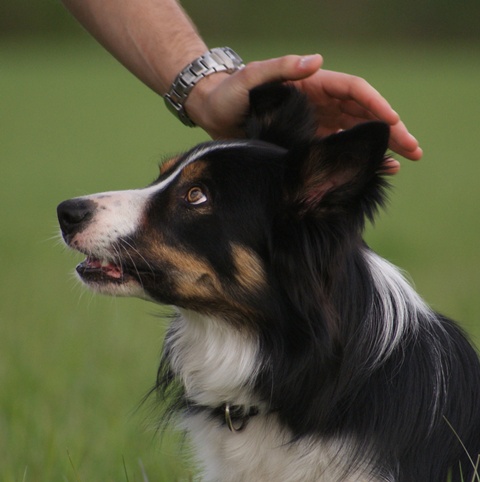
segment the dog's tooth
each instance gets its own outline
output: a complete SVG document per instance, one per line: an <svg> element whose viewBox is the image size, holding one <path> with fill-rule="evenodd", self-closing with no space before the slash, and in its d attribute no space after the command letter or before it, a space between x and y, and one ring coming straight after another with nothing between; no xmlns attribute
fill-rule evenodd
<svg viewBox="0 0 480 482"><path fill-rule="evenodd" d="M90 268L99 268L100 266L100 261L97 259L90 256L85 260L85 265Z"/></svg>

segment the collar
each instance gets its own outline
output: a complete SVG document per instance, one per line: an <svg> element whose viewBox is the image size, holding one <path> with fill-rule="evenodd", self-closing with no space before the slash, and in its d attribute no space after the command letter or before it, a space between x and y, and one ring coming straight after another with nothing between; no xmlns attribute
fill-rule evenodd
<svg viewBox="0 0 480 482"><path fill-rule="evenodd" d="M252 406L248 407L239 405L231 405L230 403L226 403L221 406L223 411L226 424L230 431L234 433L236 432L240 432L245 429L251 417L258 415L259 411L258 407ZM235 423L238 422L236 427Z"/></svg>
<svg viewBox="0 0 480 482"><path fill-rule="evenodd" d="M226 402L219 406L214 408L208 406L204 406L196 404L189 405L189 409L196 411L198 410L210 412L211 416L218 418L225 424L232 433L238 433L243 431L246 427L251 418L259 414L260 412L259 408L256 406L236 405L229 402Z"/></svg>

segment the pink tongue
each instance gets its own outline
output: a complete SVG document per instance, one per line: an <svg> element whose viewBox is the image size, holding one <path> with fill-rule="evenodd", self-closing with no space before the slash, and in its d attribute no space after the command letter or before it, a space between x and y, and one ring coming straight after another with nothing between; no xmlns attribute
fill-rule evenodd
<svg viewBox="0 0 480 482"><path fill-rule="evenodd" d="M122 276L122 271L117 266L110 264L102 267L102 270L109 276L115 278L121 278Z"/></svg>

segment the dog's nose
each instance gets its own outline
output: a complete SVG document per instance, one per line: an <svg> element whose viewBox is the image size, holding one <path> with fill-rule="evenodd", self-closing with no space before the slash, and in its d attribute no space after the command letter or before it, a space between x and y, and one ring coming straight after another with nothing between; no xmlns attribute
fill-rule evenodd
<svg viewBox="0 0 480 482"><path fill-rule="evenodd" d="M84 199L72 199L63 202L57 206L57 214L62 233L65 236L72 235L80 231L85 228L93 216L95 209L95 203L90 200Z"/></svg>

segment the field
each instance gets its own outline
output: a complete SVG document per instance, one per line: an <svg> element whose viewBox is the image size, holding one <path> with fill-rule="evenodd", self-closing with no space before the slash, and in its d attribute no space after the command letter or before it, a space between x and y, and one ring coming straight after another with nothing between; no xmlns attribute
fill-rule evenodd
<svg viewBox="0 0 480 482"><path fill-rule="evenodd" d="M78 194L143 186L155 178L159 160L206 137L200 131L184 128L165 111L163 102L90 42L21 42L1 43L0 212L2 268L0 278L0 481L169 481L189 479L189 468L179 461L180 444L167 434L163 441L156 435L154 414L139 402L153 384L165 322L158 307L141 301L95 297L78 285L71 272L79 257L65 250L59 241L55 212L58 202ZM246 42L233 45L247 60L272 56L290 51L303 52L321 51L326 59L325 68L363 75L388 98L424 147L425 157L419 164L403 160L401 173L395 177L390 206L368 233L368 241L378 252L408 271L418 290L435 308L459 320L476 341L480 341L480 139L478 120L480 113L480 53L478 47L456 46L319 45L306 41L300 45L264 44L261 50Z"/></svg>

